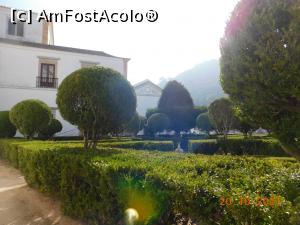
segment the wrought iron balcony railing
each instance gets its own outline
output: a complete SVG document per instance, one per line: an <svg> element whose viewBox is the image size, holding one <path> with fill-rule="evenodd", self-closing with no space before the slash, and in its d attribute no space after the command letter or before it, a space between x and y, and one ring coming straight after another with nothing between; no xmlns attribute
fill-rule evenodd
<svg viewBox="0 0 300 225"><path fill-rule="evenodd" d="M36 82L36 86L39 88L57 88L58 84L58 78L44 77L39 77L41 76L37 77Z"/></svg>

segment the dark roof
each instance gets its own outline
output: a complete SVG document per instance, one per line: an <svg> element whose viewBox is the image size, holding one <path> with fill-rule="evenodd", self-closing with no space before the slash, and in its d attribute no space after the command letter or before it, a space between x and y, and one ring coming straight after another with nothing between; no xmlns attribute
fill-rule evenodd
<svg viewBox="0 0 300 225"><path fill-rule="evenodd" d="M52 50L69 52L85 54L102 56L109 57L124 59L128 59L129 58L124 58L111 55L106 53L102 51L98 51L83 49L68 47L52 45L43 44L30 42L14 40L5 38L0 38L0 43L4 43L22 46L38 48L47 49Z"/></svg>

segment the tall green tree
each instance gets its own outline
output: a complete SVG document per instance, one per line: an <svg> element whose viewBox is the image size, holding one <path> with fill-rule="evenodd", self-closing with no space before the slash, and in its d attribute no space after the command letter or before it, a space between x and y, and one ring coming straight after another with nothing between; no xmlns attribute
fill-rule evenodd
<svg viewBox="0 0 300 225"><path fill-rule="evenodd" d="M187 89L181 84L176 81L169 81L163 90L158 105L158 111L166 114L170 119L170 129L174 130L178 133L181 131L186 131L193 127L195 123L195 118L193 118L193 114L194 106L193 101Z"/></svg>
<svg viewBox="0 0 300 225"><path fill-rule="evenodd" d="M121 129L132 117L136 109L136 96L133 88L127 80L120 74L112 69L101 67L95 67L91 68L85 68L77 70L64 79L58 89L57 97L56 101L61 114L64 119L77 126L83 133L85 141L84 143L85 148L95 148L97 141L101 136L109 133L113 133Z"/></svg>
<svg viewBox="0 0 300 225"><path fill-rule="evenodd" d="M208 109L208 113L210 121L212 122L213 126L217 132L217 133L225 135L224 136L224 138L227 138L228 132L232 129L233 129L236 123L236 116L235 116L232 102L229 99L223 98L219 99L218 99L211 103Z"/></svg>
<svg viewBox="0 0 300 225"><path fill-rule="evenodd" d="M225 34L221 41L221 81L224 91L228 93L233 102L242 110L244 114L263 127L271 131L281 142L287 153L291 154L300 160L300 50L300 0L241 0L235 8L225 30Z"/></svg>

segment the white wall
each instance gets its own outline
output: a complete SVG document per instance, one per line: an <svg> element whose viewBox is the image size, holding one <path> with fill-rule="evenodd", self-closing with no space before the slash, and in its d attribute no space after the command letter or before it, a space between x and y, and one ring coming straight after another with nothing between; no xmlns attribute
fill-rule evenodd
<svg viewBox="0 0 300 225"><path fill-rule="evenodd" d="M81 68L81 61L85 61L98 62L100 66L111 68L123 74L125 73L124 69L123 58L118 58L106 57L100 56L54 50L15 45L0 42L0 86L36 87L36 77L39 76L39 57L45 57L58 59L57 62L57 75L59 83L67 76L74 71Z"/></svg>
<svg viewBox="0 0 300 225"><path fill-rule="evenodd" d="M152 108L156 108L160 97L152 96L137 96L137 111L139 115L144 116L145 116L147 109Z"/></svg>
<svg viewBox="0 0 300 225"><path fill-rule="evenodd" d="M9 110L17 103L24 100L29 99L38 99L46 103L49 107L53 108L57 108L55 101L56 97L56 90L46 89L41 89L33 88L31 89L27 88L28 89L20 88L6 88L0 87L0 111ZM76 129L77 128L66 121L62 118L59 112L59 110L56 110L56 116L55 118L59 120L62 124L63 126L63 130L61 131L61 135L68 136L75 136L79 134L79 131Z"/></svg>
<svg viewBox="0 0 300 225"><path fill-rule="evenodd" d="M26 23L24 23L24 36L22 37L15 36L9 35L7 34L8 26L8 20L10 20L11 9L4 7L0 7L0 37L5 38L7 38L17 40L33 42L38 43L42 43L43 31L43 23L40 23L36 21L38 20L33 20L31 26Z"/></svg>
<svg viewBox="0 0 300 225"><path fill-rule="evenodd" d="M67 76L74 71L81 68L81 61L99 62L101 66L111 68L123 74L124 74L124 63L122 58L117 58L83 54L77 53L29 47L3 43L0 42L0 111L9 110L17 103L23 100L30 99L39 99L43 101L51 107L56 109L56 97L57 89L36 88L36 77L39 76L39 57L58 58L57 67L58 72L57 75L59 83ZM63 130L61 133L66 136L73 135L78 135L78 130L74 130L74 126L63 120L57 110L56 114L56 118L62 122L63 126ZM72 130L72 132L66 132Z"/></svg>

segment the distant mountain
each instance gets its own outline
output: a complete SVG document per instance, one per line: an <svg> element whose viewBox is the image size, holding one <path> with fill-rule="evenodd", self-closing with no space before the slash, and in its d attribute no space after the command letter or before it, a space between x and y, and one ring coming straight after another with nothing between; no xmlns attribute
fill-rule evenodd
<svg viewBox="0 0 300 225"><path fill-rule="evenodd" d="M219 79L220 71L219 64L219 60L210 60L197 65L193 68L182 73L178 75L174 78L172 78L182 83L189 91L194 101L194 104L199 106L202 105L209 105L213 101L218 98L226 96L221 87ZM164 79L161 79L159 86L163 88L168 80Z"/></svg>

